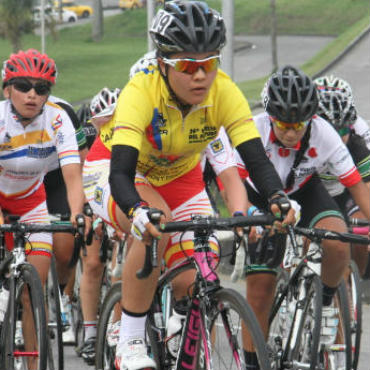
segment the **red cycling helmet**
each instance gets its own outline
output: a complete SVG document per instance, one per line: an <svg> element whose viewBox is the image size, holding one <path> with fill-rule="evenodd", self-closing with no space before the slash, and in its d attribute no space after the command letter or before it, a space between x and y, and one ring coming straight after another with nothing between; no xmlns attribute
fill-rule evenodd
<svg viewBox="0 0 370 370"><path fill-rule="evenodd" d="M55 84L57 73L56 65L53 59L48 57L46 54L42 54L38 51L34 49L30 49L26 51L20 51L15 54L11 54L9 59L3 62L2 76L3 84L14 78L21 77L27 77L44 79L52 84Z"/></svg>

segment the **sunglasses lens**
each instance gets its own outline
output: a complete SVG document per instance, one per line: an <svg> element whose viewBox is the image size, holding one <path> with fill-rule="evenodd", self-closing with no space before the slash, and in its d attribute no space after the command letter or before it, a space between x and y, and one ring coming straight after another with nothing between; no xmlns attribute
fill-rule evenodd
<svg viewBox="0 0 370 370"><path fill-rule="evenodd" d="M27 80L17 80L12 83L12 84L16 90L25 93L29 92L32 88L34 88L37 94L41 96L42 95L46 95L50 93L50 87L48 84L44 83L38 83L34 85L30 82Z"/></svg>
<svg viewBox="0 0 370 370"><path fill-rule="evenodd" d="M34 88L35 90L38 95L46 95L50 93L50 89L49 85L42 83L34 85Z"/></svg>
<svg viewBox="0 0 370 370"><path fill-rule="evenodd" d="M25 93L31 90L33 86L32 84L27 81L15 81L13 84L14 88L19 91Z"/></svg>
<svg viewBox="0 0 370 370"><path fill-rule="evenodd" d="M280 129L286 131L292 129L296 131L302 130L305 126L306 127L309 122L310 121L303 121L295 123L287 123L274 119L273 118L273 123Z"/></svg>
<svg viewBox="0 0 370 370"><path fill-rule="evenodd" d="M203 68L203 70L207 73L216 70L218 66L218 57L214 57L216 58L209 59L201 62L188 60L180 60L176 61L174 68L177 72L181 72L189 74L193 74L198 71L199 68Z"/></svg>

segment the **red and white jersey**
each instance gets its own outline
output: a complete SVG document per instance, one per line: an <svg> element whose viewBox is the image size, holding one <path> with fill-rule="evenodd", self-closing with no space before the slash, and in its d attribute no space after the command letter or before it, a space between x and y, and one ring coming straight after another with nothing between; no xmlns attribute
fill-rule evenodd
<svg viewBox="0 0 370 370"><path fill-rule="evenodd" d="M201 163L201 167L203 171L204 169L206 158L209 161L217 177L222 171L228 168L236 166L236 160L235 155L228 136L223 126L222 125L217 136L213 141L211 141L203 152Z"/></svg>
<svg viewBox="0 0 370 370"><path fill-rule="evenodd" d="M352 128L355 132L356 134L360 136L365 140L367 148L370 149L370 129L369 125L362 117L358 116L357 115L357 119L355 122L352 126Z"/></svg>
<svg viewBox="0 0 370 370"><path fill-rule="evenodd" d="M0 101L0 194L5 197L23 198L31 194L39 188L43 181L44 176L50 166L55 160L59 160L61 166L73 163L80 163L80 159L73 124L65 111L57 105L48 102L44 105L43 112L24 128L12 111L10 100Z"/></svg>
<svg viewBox="0 0 370 370"><path fill-rule="evenodd" d="M332 174L338 177L339 181L345 186L351 186L361 181L361 177L357 169L347 148L333 127L322 118L316 116L312 119L309 146L295 171L295 181L293 187L284 190L289 194L294 192L303 187L306 182L311 178L314 173L320 173L329 169ZM262 113L254 117L255 124L260 133L262 142L267 155L273 164L282 181L285 186L288 175L293 165L296 153L299 149L301 144L300 142L293 148L285 148L280 145L272 129L268 114ZM245 169L243 162L238 153L236 153L238 166L243 177L247 177L248 182L253 185Z"/></svg>

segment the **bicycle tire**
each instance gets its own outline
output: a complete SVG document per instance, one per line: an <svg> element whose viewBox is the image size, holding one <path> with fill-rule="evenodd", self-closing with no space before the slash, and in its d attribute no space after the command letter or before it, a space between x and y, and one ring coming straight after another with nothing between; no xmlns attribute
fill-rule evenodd
<svg viewBox="0 0 370 370"><path fill-rule="evenodd" d="M266 345L262 331L252 310L242 295L232 289L226 289L222 288L210 295L212 302L213 319L209 320L211 326L210 331L214 326L220 310L222 306L225 310L232 309L239 314L243 321L245 326L251 333L256 350L260 363L261 370L270 370L271 368ZM178 275L183 272L194 268L193 263L189 262L184 264L179 268L175 270L170 270L160 276L155 296L158 304L156 308L152 306L148 314L147 327L147 332L149 339L149 345L151 354L155 360L158 369L169 369L171 365L168 361L168 357L166 353L166 348L163 341L163 334L158 329L156 325L155 315L162 304L161 300L164 292L171 284L171 281ZM212 355L216 355L215 349L212 345ZM201 370L201 365L198 364L197 369ZM232 369L229 363L227 369ZM240 350L244 347L241 345Z"/></svg>
<svg viewBox="0 0 370 370"><path fill-rule="evenodd" d="M347 290L343 279L338 287L337 291L334 297L334 305L337 309L338 313L337 320L338 318L337 330L335 338L335 342L340 341L344 342L340 344L336 343L331 346L322 346L319 357L320 359L320 367L326 370L337 370L338 367L343 368L342 366L337 363L337 359L334 354L337 352L344 352L345 358L344 362L345 370L351 370L352 364L352 353L351 336L350 317Z"/></svg>
<svg viewBox="0 0 370 370"><path fill-rule="evenodd" d="M239 352L239 357L244 364L243 336L241 328L245 327L248 331L252 339L254 347L258 360L260 370L270 370L271 366L266 344L263 333L256 317L253 311L243 296L238 292L232 289L226 288L221 288L212 295L212 309L206 314L210 319L210 325L209 330L212 340L212 348L211 350L212 362L216 369L222 370L231 369L240 369L239 364L235 360L234 355L235 351ZM226 334L226 338L220 340L219 346L218 343L222 334ZM235 323L233 315L237 315L240 317ZM229 355L227 349L227 343L229 343L231 351ZM232 334L231 338L228 333ZM223 327L224 331L220 331Z"/></svg>
<svg viewBox="0 0 370 370"><path fill-rule="evenodd" d="M346 370L352 370L352 349L351 326L351 317L350 310L349 301L346 284L343 279L338 287L337 294L340 305L340 317L339 321L343 330L343 334L345 347Z"/></svg>
<svg viewBox="0 0 370 370"><path fill-rule="evenodd" d="M82 263L80 258L76 264L75 269L76 267L75 280L72 301L71 300L72 308L72 313L71 311L72 316L71 321L72 319L72 327L74 332L76 344L76 352L79 357L80 355L80 350L84 342L84 330L83 321L84 323L83 317L80 299L80 287L82 271Z"/></svg>
<svg viewBox="0 0 370 370"><path fill-rule="evenodd" d="M95 362L95 366L97 370L103 370L114 369L115 352L115 348L108 345L107 339L107 331L108 325L112 315L113 310L115 305L120 302L121 296L121 287L122 285L120 280L112 285L107 294L103 302L97 328L96 353Z"/></svg>
<svg viewBox="0 0 370 370"><path fill-rule="evenodd" d="M357 370L360 352L362 329L362 295L361 280L358 268L356 263L352 260L350 263L350 274L349 278L350 286L350 291L351 295L349 299L350 308L351 322L352 344L354 347L352 354L352 369Z"/></svg>
<svg viewBox="0 0 370 370"><path fill-rule="evenodd" d="M15 287L15 297L12 297L12 291L10 299L14 298L14 310L8 309L5 317L3 329L5 333L5 341L3 351L5 352L4 359L4 369L10 370L17 369L28 369L27 361L27 357L21 355L29 348L24 348L24 344L21 337L16 337L16 323L17 319L21 318L22 312L22 304L21 299L23 289L25 285L30 293L29 295L31 302L35 331L37 338L37 349L32 349L32 352L35 352L37 359L37 370L47 370L47 355L48 351L47 342L47 331L45 307L42 285L37 271L32 265L25 263L19 267L19 277L14 281ZM18 357L14 356L15 351L18 351ZM30 324L29 319L26 324Z"/></svg>
<svg viewBox="0 0 370 370"><path fill-rule="evenodd" d="M61 316L61 307L59 286L56 268L56 262L53 254L51 260L48 279L46 287L46 292L45 296L46 304L49 312L48 321L48 350L49 370L56 370L54 369L63 370L64 368L64 360L63 337L63 328ZM52 350L56 347L56 351Z"/></svg>

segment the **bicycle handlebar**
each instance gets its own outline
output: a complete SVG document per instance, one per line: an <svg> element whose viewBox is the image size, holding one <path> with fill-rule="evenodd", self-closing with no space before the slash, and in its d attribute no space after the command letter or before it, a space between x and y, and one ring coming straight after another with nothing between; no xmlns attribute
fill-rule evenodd
<svg viewBox="0 0 370 370"><path fill-rule="evenodd" d="M226 218L204 217L195 217L191 220L185 221L169 222L159 229L162 233L204 230L217 230L230 229L236 227L259 226L271 225L276 219L273 215L269 214L264 215L252 216L241 216ZM143 279L149 276L154 268L158 266L158 239L153 239L152 245L146 245L145 259L143 268L136 272L137 279ZM151 208L149 212L149 220L158 227L162 212L159 210Z"/></svg>
<svg viewBox="0 0 370 370"><path fill-rule="evenodd" d="M230 229L236 227L259 226L272 225L276 219L273 215L269 214L264 215L250 216L239 216L228 218L213 218L215 217L198 218L188 221L170 222L164 225L164 227L159 230L166 233L171 232L193 231L205 229L210 230L217 230Z"/></svg>
<svg viewBox="0 0 370 370"><path fill-rule="evenodd" d="M56 224L58 223L47 224L35 223L15 223L13 224L4 224L0 225L0 232L18 232L23 233L50 232L66 232L73 233L78 232L78 228L74 227L71 223Z"/></svg>
<svg viewBox="0 0 370 370"><path fill-rule="evenodd" d="M352 218L350 218L349 221L350 224L354 226L370 226L370 221L366 219Z"/></svg>
<svg viewBox="0 0 370 370"><path fill-rule="evenodd" d="M313 239L322 240L322 239L337 240L344 242L367 245L370 244L370 239L366 237L359 235L343 232L338 232L324 229L312 228L304 228L295 226L293 229L296 234L302 235L308 237L309 239Z"/></svg>

